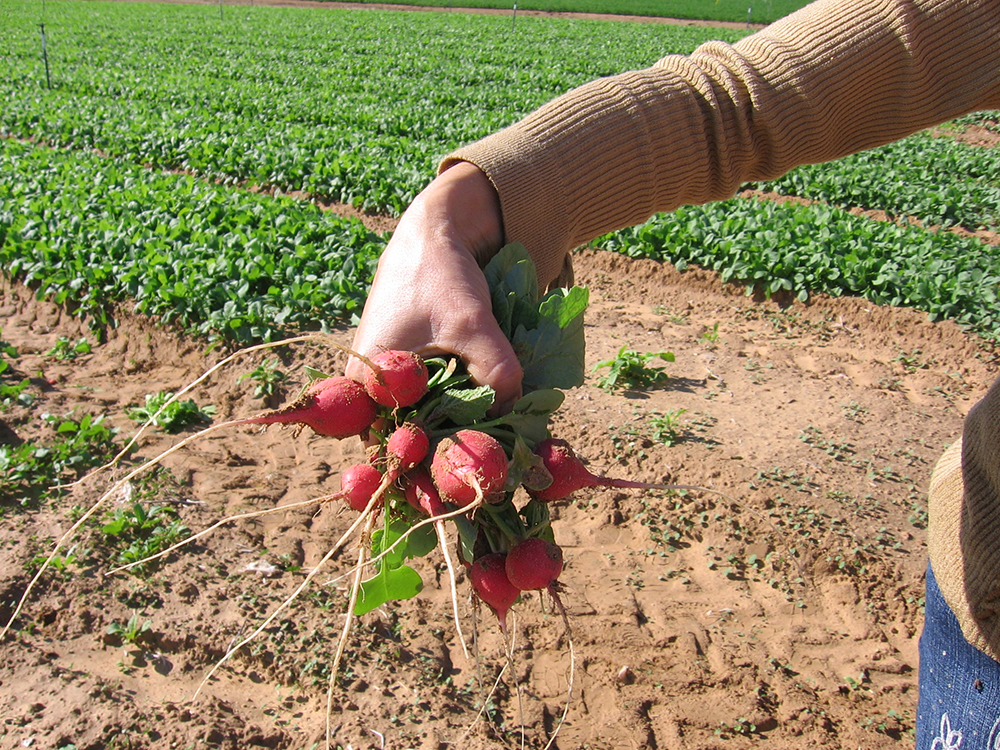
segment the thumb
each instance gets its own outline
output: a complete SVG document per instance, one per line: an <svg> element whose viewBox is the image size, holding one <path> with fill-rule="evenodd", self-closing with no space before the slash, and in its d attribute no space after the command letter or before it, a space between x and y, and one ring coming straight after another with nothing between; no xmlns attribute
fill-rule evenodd
<svg viewBox="0 0 1000 750"><path fill-rule="evenodd" d="M479 385L489 385L496 392L494 404L490 411L490 415L497 416L509 412L515 403L522 395L522 368L511 345L491 315L490 320L484 320L466 340L453 347L453 353L463 361L474 382Z"/></svg>

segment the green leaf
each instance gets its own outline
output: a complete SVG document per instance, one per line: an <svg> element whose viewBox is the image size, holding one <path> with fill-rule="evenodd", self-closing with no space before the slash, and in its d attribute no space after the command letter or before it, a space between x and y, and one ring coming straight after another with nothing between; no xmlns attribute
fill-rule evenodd
<svg viewBox="0 0 1000 750"><path fill-rule="evenodd" d="M359 594L354 610L354 614L359 616L367 613L387 602L408 599L419 594L423 586L422 580L417 572L413 568L404 565L392 568L384 564L380 571L372 578L361 582Z"/></svg>
<svg viewBox="0 0 1000 750"><path fill-rule="evenodd" d="M524 246L519 243L512 243L503 247L487 266L484 272L491 291L493 313L501 329L509 340L514 332L521 325L533 327L538 316L538 283L534 265Z"/></svg>
<svg viewBox="0 0 1000 750"><path fill-rule="evenodd" d="M501 418L500 423L509 427L531 447L550 436L548 425L550 416L561 404L565 395L560 391L553 389L545 389L530 393L518 400L510 413Z"/></svg>
<svg viewBox="0 0 1000 750"><path fill-rule="evenodd" d="M459 535L459 551L464 561L471 564L475 559L474 551L476 542L478 535L478 528L469 519L464 516L458 516L452 519L458 529Z"/></svg>
<svg viewBox="0 0 1000 750"><path fill-rule="evenodd" d="M423 584L419 574L413 569L403 564L404 559L424 556L436 547L437 539L432 527L428 525L417 529L398 544L409 528L409 524L401 519L394 519L385 528L376 530L372 535L372 552L373 560L392 547L392 551L375 563L378 572L371 578L362 582L358 600L355 607L355 615L364 614L387 602L412 598L422 590Z"/></svg>
<svg viewBox="0 0 1000 750"><path fill-rule="evenodd" d="M588 291L580 286L570 290L547 297L541 310L542 314L537 328L531 329L520 327L515 331L512 343L524 371L523 386L525 392L545 388L570 388L583 384L585 375L585 347L583 315L589 296Z"/></svg>
<svg viewBox="0 0 1000 750"><path fill-rule="evenodd" d="M428 421L433 423L443 419L449 419L456 424L462 425L471 424L485 418L487 411L494 402L495 398L495 392L492 387L486 385L472 388L449 388L443 393L439 404L432 413Z"/></svg>

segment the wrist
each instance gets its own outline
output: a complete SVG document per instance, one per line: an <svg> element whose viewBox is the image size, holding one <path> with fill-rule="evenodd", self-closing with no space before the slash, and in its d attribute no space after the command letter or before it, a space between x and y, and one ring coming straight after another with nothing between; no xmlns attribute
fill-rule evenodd
<svg viewBox="0 0 1000 750"><path fill-rule="evenodd" d="M453 164L437 176L419 198L423 203L422 209L425 213L425 218L442 233L443 237L468 249L482 268L503 245L504 237L501 206L498 193L487 175L472 163L463 161Z"/></svg>

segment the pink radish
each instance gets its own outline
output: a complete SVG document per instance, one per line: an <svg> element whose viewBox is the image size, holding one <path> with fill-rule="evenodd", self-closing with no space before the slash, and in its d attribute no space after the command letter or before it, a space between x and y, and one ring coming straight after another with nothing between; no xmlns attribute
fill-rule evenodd
<svg viewBox="0 0 1000 750"><path fill-rule="evenodd" d="M481 557L474 561L469 571L470 581L475 592L494 612L499 620L502 631L506 634L506 616L510 608L520 595L520 591L508 580L505 570L506 555L498 552Z"/></svg>
<svg viewBox="0 0 1000 750"><path fill-rule="evenodd" d="M682 485L652 484L620 479L608 478L592 474L584 465L565 440L550 438L538 443L533 452L540 457L552 477L552 483L543 490L529 490L532 497L542 501L551 501L566 498L576 490L589 487L601 487L647 489L699 489Z"/></svg>
<svg viewBox="0 0 1000 750"><path fill-rule="evenodd" d="M349 506L354 510L360 512L366 509L371 499L383 482L384 476L379 470L370 464L364 463L351 466L341 474L341 494Z"/></svg>
<svg viewBox="0 0 1000 750"><path fill-rule="evenodd" d="M431 474L442 498L460 506L470 505L477 497L476 484L486 499L502 491L507 478L508 460L502 445L493 437L483 432L464 428L440 442L431 463Z"/></svg>
<svg viewBox="0 0 1000 750"><path fill-rule="evenodd" d="M430 516L437 516L447 512L430 475L424 467L417 467L405 474L406 482L404 496L412 507Z"/></svg>
<svg viewBox="0 0 1000 750"><path fill-rule="evenodd" d="M395 429L386 444L386 451L388 459L388 473L395 479L421 462L428 455L430 448L430 441L426 431L413 422L404 422Z"/></svg>
<svg viewBox="0 0 1000 750"><path fill-rule="evenodd" d="M307 425L318 434L340 439L365 434L375 421L377 406L361 384L347 377L337 376L315 381L298 399L283 408L243 420L243 424L284 424L295 423Z"/></svg>
<svg viewBox="0 0 1000 750"><path fill-rule="evenodd" d="M563 564L562 550L556 545L542 538L532 537L523 540L511 549L506 556L505 569L507 578L512 585L522 591L546 589L556 581L562 570Z"/></svg>
<svg viewBox="0 0 1000 750"><path fill-rule="evenodd" d="M369 368L365 375L364 384L369 394L378 404L389 407L406 407L414 404L428 391L428 371L421 357L413 352L393 350L387 350L369 358L375 369Z"/></svg>

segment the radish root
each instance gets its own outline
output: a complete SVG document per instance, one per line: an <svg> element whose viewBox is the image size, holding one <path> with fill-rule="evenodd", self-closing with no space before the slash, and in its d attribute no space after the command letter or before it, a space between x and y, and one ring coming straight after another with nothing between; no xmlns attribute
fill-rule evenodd
<svg viewBox="0 0 1000 750"><path fill-rule="evenodd" d="M370 522L371 510L381 497L376 494L372 498L366 511L361 514L305 578L290 596L285 599L265 620L255 631L231 648L212 668L203 679L191 700L196 700L204 687L218 669L226 662L241 648L250 642L272 623L277 616L288 607L318 574L326 563L334 556L362 525Z"/></svg>
<svg viewBox="0 0 1000 750"><path fill-rule="evenodd" d="M143 565L166 555L210 533L216 529L228 523L294 509L320 504L338 498L340 494L332 494L290 504L233 515L219 521L207 528L155 554L137 561L112 569L103 575L110 576L137 566Z"/></svg>

